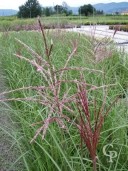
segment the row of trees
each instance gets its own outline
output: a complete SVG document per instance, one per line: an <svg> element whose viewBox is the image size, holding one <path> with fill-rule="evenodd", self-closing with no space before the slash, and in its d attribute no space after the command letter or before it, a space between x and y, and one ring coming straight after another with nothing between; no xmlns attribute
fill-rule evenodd
<svg viewBox="0 0 128 171"><path fill-rule="evenodd" d="M64 7L61 5L57 5L55 6L53 7L55 8L50 7L42 8L42 14L46 16L49 16L55 14L65 14L66 16L71 15L72 15L72 11L70 10L67 9L69 8Z"/></svg>
<svg viewBox="0 0 128 171"><path fill-rule="evenodd" d="M23 5L19 7L18 17L21 18L32 18L43 15L48 16L55 14L60 14L71 15L72 13L72 12L69 8L66 2L63 2L62 5L57 5L53 7L55 8L50 7L42 8L38 1L39 0L27 0L27 2ZM84 5L80 7L78 11L80 15L84 15L86 16L94 14L103 14L103 11L98 11L90 4L86 5Z"/></svg>
<svg viewBox="0 0 128 171"><path fill-rule="evenodd" d="M62 5L57 5L53 7L55 8L50 7L42 8L38 1L39 0L28 0L25 4L20 6L19 8L18 17L21 18L32 18L43 15L48 16L55 14L60 14L71 15L72 13L72 11L68 9L68 6L66 2L63 2Z"/></svg>

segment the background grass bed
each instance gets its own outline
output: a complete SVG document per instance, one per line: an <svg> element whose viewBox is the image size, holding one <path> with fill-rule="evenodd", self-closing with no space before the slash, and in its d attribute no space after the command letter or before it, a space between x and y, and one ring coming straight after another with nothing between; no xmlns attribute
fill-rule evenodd
<svg viewBox="0 0 128 171"><path fill-rule="evenodd" d="M120 16L122 15L117 16L111 15L113 16L104 16L106 15L99 16L101 15L95 16L91 16L87 17L83 16L55 16L57 15L50 17L43 17L41 18L43 25L44 23L44 28L48 29L51 28L69 28L76 27L74 26L80 27L80 25L88 25L92 24L107 25L127 25L128 23L128 16ZM37 23L35 18L33 19L19 19L14 16L12 17L0 17L0 31L4 32L5 31L12 31L29 30L38 30L39 28L38 23Z"/></svg>

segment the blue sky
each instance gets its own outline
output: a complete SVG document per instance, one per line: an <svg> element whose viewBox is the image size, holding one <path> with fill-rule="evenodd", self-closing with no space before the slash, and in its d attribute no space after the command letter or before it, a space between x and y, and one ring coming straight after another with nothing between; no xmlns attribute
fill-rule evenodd
<svg viewBox="0 0 128 171"><path fill-rule="evenodd" d="M38 0L41 5L44 6L52 6L58 4L62 4L63 1L64 1L70 6L74 6L72 7L79 6L90 3L90 4L103 3L118 2L128 2L128 0L77 0L77 1L75 0ZM18 7L26 2L28 0L0 0L0 9L14 9L18 10Z"/></svg>

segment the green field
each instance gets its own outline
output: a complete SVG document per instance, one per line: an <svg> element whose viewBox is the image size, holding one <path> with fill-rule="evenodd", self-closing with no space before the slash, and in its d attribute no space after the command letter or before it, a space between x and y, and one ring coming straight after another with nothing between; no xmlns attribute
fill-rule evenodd
<svg viewBox="0 0 128 171"><path fill-rule="evenodd" d="M17 125L17 128L12 136L12 142L17 145L20 155L16 162L11 164L9 169L12 171L20 160L22 164L18 170L23 171L93 171L92 161L86 144L84 140L84 136L81 135L77 126L82 124L80 116L84 117L83 122L88 123L87 108L89 108L91 129L94 133L95 127L100 120L100 116L104 116L107 111L111 107L104 122L102 127L96 152L97 158L97 171L128 171L128 128L127 103L128 97L127 93L128 87L128 58L126 54L119 52L113 44L106 48L106 40L100 42L93 37L89 37L75 33L69 33L59 30L45 31L46 41L43 40L41 32L30 31L8 32L7 30L1 33L0 42L0 60L2 64L2 68L6 74L6 83L10 91L15 90L7 94L7 98L13 100L10 100L12 119ZM73 24L85 24L94 21L93 17L87 18L83 17L55 18L41 18L43 23L52 24L51 22L63 22ZM14 19L13 21L5 20L0 19L0 29L3 23L9 23L6 28L11 24L33 24L37 19L25 20ZM95 19L95 21L103 22L115 22L120 23L123 16L107 16ZM38 131L50 116L49 124L46 123L46 132L45 137L42 141L42 132ZM84 114L79 98L78 94L83 91L85 93L83 97L86 111ZM30 142L36 133L37 136L32 144ZM115 151L117 156L111 156L111 151ZM107 155L102 151L106 145ZM124 22L128 22L126 16ZM81 138L83 138L83 142L81 146ZM86 135L85 126L83 129ZM47 65L43 65L46 61ZM117 99L115 103L111 103Z"/></svg>
<svg viewBox="0 0 128 171"><path fill-rule="evenodd" d="M66 26L74 27L76 26L80 27L78 26L83 25L97 24L106 25L116 25L118 24L123 25L127 25L128 23L128 16L116 16L112 15L114 16L91 16L87 17L83 16L67 16L69 17L61 16L43 17L41 17L42 22L45 28L57 28L55 27L63 28ZM0 17L0 31L12 31L29 30L33 30L38 29L37 19L36 18L32 19L19 19L15 17Z"/></svg>

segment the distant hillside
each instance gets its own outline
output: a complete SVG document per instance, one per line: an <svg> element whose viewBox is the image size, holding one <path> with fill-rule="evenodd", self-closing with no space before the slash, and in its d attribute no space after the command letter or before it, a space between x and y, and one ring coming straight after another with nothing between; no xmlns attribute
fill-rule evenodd
<svg viewBox="0 0 128 171"><path fill-rule="evenodd" d="M0 9L0 16L7 16L16 15L18 11L11 9Z"/></svg>
<svg viewBox="0 0 128 171"><path fill-rule="evenodd" d="M96 9L97 10L102 10L105 12L103 13L108 13L121 12L127 10L128 12L128 2L123 2L117 3L111 2L113 3L100 3L93 5Z"/></svg>
<svg viewBox="0 0 128 171"><path fill-rule="evenodd" d="M102 10L105 12L103 13L108 13L108 14L116 12L120 12L125 11L127 10L128 12L128 2L123 2L117 3L111 2L113 3L100 3L93 5L96 9L97 10ZM72 13L74 14L78 14L78 11L79 7L67 7L74 12Z"/></svg>

